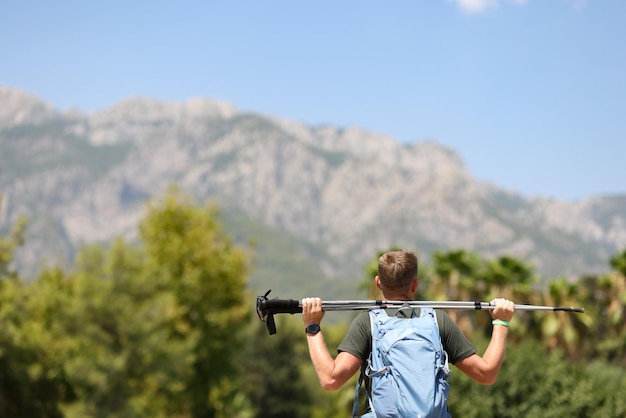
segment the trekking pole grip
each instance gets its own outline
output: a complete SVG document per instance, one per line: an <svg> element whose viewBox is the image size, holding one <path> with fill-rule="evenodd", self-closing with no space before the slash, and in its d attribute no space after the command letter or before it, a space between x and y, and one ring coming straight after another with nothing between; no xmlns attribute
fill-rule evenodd
<svg viewBox="0 0 626 418"><path fill-rule="evenodd" d="M302 308L298 300L288 299L283 300L279 299L273 299L271 300L267 297L271 290L264 295L257 297L256 310L260 319L265 322L270 335L276 334L276 328L274 318L274 314L285 313L293 314L302 312Z"/></svg>
<svg viewBox="0 0 626 418"><path fill-rule="evenodd" d="M275 299L271 300L260 300L261 309L268 312L273 314L284 313L293 314L302 312L302 308L300 305L300 301L291 299Z"/></svg>

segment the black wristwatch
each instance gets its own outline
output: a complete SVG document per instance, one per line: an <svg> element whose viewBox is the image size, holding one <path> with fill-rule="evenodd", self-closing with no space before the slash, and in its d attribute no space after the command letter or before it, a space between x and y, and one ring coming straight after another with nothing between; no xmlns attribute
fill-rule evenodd
<svg viewBox="0 0 626 418"><path fill-rule="evenodd" d="M309 325L305 328L305 332L308 334L314 335L320 332L321 330L321 328L319 324L314 323Z"/></svg>

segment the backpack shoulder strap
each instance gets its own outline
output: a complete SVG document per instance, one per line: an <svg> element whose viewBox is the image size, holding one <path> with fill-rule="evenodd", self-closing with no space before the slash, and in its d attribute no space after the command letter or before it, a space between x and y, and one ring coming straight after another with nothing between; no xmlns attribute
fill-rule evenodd
<svg viewBox="0 0 626 418"><path fill-rule="evenodd" d="M439 341L441 341L441 336L438 323L437 316L435 309L431 307L425 307L420 310L420 317L424 317L430 315L434 321L436 334ZM444 362L442 368L443 371L448 375L450 372L448 359L448 355L442 344L441 349L443 353L444 357Z"/></svg>
<svg viewBox="0 0 626 418"><path fill-rule="evenodd" d="M428 315L432 315L435 319L436 321L436 316L434 308L430 307L421 307L420 310L420 317L424 317Z"/></svg>
<svg viewBox="0 0 626 418"><path fill-rule="evenodd" d="M422 307L420 310L420 318L427 317L425 316L430 316L433 320L435 324L437 333L438 336L440 334L438 321L437 319L437 315L435 309L431 307Z"/></svg>
<svg viewBox="0 0 626 418"><path fill-rule="evenodd" d="M353 406L353 418L358 418L359 404L359 393L367 373L367 369L371 368L372 354L370 351L370 355L365 364L361 369L360 375L356 385ZM373 341L376 334L377 321L389 317L384 309L380 308L373 308L368 311L370 322L370 331ZM368 404L371 411L374 411L374 407L371 398L370 394L366 389L366 395Z"/></svg>
<svg viewBox="0 0 626 418"><path fill-rule="evenodd" d="M368 311L370 315L370 319L371 318L379 317L384 318L388 317L386 310L382 308L377 307L375 308L370 308Z"/></svg>

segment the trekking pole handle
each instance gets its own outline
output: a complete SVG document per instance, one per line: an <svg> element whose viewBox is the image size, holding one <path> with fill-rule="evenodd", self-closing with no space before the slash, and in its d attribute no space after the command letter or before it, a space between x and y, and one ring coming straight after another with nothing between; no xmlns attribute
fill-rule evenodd
<svg viewBox="0 0 626 418"><path fill-rule="evenodd" d="M270 313L276 314L283 313L293 314L302 312L301 302L297 300L289 299L276 299L266 300L257 298L257 310L260 310L261 312Z"/></svg>

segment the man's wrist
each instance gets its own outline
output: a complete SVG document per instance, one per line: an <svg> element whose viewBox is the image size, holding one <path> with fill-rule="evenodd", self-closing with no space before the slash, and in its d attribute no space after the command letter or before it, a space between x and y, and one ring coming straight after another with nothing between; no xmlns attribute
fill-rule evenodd
<svg viewBox="0 0 626 418"><path fill-rule="evenodd" d="M316 323L311 323L313 324L309 324L305 329L305 333L309 335L314 335L320 332L322 330L321 329L320 325Z"/></svg>
<svg viewBox="0 0 626 418"><path fill-rule="evenodd" d="M492 319L492 325L500 325L504 326L508 328L510 325L510 323L511 322L498 319L494 319L493 321Z"/></svg>

